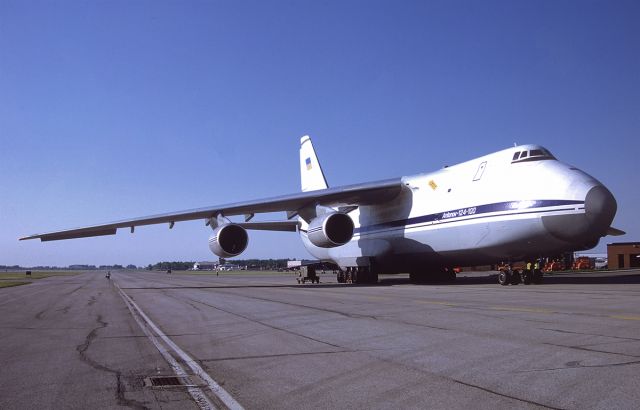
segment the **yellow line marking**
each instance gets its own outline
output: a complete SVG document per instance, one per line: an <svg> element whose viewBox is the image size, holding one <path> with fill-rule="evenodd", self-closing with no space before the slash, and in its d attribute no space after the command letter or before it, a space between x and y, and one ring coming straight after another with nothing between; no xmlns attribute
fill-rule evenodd
<svg viewBox="0 0 640 410"><path fill-rule="evenodd" d="M534 308L523 308L505 307L501 307L497 306L499 307L491 307L489 308L493 310L508 311L522 312L539 313L553 313L553 310Z"/></svg>
<svg viewBox="0 0 640 410"><path fill-rule="evenodd" d="M449 302L435 301L416 300L415 303L422 304L433 304L447 306L456 306L458 305Z"/></svg>
<svg viewBox="0 0 640 410"><path fill-rule="evenodd" d="M617 315L611 315L610 318L625 320L627 320L640 321L640 316L635 316Z"/></svg>

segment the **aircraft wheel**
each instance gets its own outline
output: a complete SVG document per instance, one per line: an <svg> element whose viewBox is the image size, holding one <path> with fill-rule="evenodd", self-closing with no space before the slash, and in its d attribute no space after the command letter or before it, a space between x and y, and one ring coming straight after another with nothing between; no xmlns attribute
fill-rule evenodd
<svg viewBox="0 0 640 410"><path fill-rule="evenodd" d="M521 281L521 275L519 270L516 270L511 273L511 284L514 285L518 285Z"/></svg>
<svg viewBox="0 0 640 410"><path fill-rule="evenodd" d="M539 270L533 272L533 283L537 284L541 284L543 281L543 273Z"/></svg>
<svg viewBox="0 0 640 410"><path fill-rule="evenodd" d="M418 272L410 272L409 276L410 280L410 282L415 284L424 283L426 282L426 276Z"/></svg>
<svg viewBox="0 0 640 410"><path fill-rule="evenodd" d="M370 281L373 284L377 284L378 282L378 274L372 271Z"/></svg>
<svg viewBox="0 0 640 410"><path fill-rule="evenodd" d="M498 275L498 283L503 286L507 286L509 283L508 276L506 272L502 271L500 271Z"/></svg>

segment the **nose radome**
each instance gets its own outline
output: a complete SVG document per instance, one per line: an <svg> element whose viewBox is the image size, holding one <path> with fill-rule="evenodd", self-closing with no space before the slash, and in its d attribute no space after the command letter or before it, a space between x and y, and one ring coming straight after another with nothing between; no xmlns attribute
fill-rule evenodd
<svg viewBox="0 0 640 410"><path fill-rule="evenodd" d="M610 191L605 187L601 185L594 187L589 190L585 198L585 214L593 231L600 233L602 237L605 235L612 222L617 210L617 204L615 199Z"/></svg>
<svg viewBox="0 0 640 410"><path fill-rule="evenodd" d="M582 246L586 249L593 247L601 237L606 236L608 230L617 210L617 205L615 199L609 190L600 184L589 189L585 197L585 214L551 215L542 217L542 221L547 231L555 237L564 241L573 243Z"/></svg>

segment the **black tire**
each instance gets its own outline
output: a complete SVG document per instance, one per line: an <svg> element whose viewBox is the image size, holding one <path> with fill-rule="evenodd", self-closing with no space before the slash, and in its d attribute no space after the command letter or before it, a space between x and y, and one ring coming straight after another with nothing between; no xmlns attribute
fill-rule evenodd
<svg viewBox="0 0 640 410"><path fill-rule="evenodd" d="M521 281L521 275L519 270L516 270L511 272L511 281L510 281L512 285L518 285Z"/></svg>
<svg viewBox="0 0 640 410"><path fill-rule="evenodd" d="M409 277L411 283L418 284L425 283L426 281L425 275L422 274L418 272L410 272Z"/></svg>
<svg viewBox="0 0 640 410"><path fill-rule="evenodd" d="M371 275L370 279L370 283L375 284L379 283L378 282L378 273L376 273L372 272Z"/></svg>
<svg viewBox="0 0 640 410"><path fill-rule="evenodd" d="M543 282L543 274L540 270L536 270L533 274L533 283L538 284L542 284Z"/></svg>
<svg viewBox="0 0 640 410"><path fill-rule="evenodd" d="M509 278L506 272L504 271L500 271L498 275L498 283L503 286L507 286L509 283Z"/></svg>

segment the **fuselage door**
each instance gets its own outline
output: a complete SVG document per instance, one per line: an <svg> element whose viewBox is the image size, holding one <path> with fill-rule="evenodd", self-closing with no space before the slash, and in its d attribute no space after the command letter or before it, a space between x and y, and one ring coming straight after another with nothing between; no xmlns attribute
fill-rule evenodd
<svg viewBox="0 0 640 410"><path fill-rule="evenodd" d="M483 174L487 164L487 162L485 161L480 164L475 175L473 179L473 181L477 181L480 180Z"/></svg>

